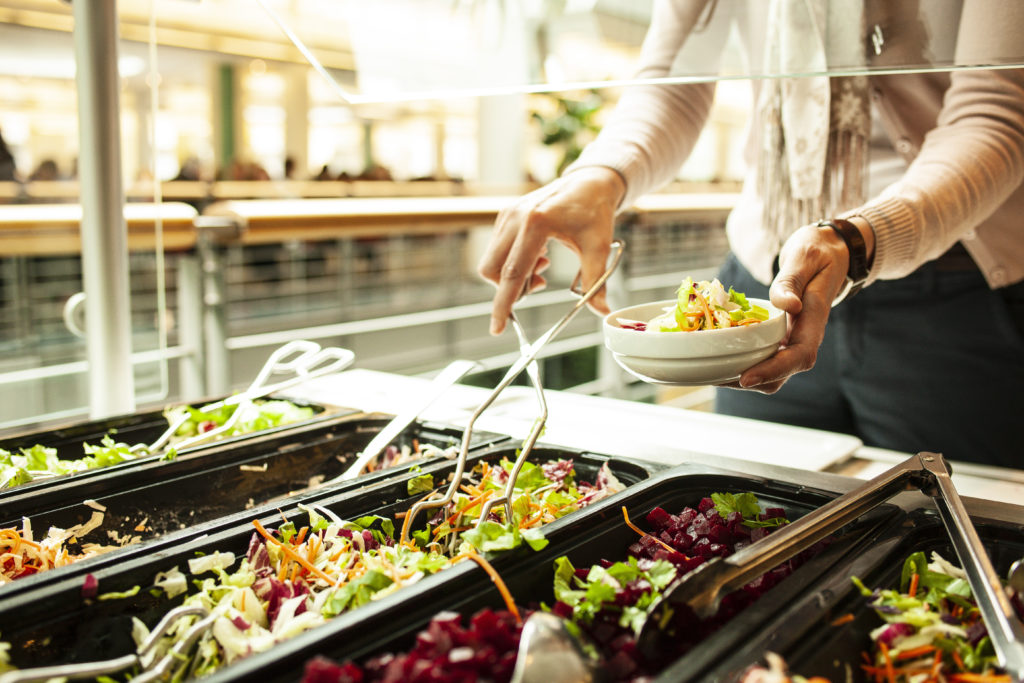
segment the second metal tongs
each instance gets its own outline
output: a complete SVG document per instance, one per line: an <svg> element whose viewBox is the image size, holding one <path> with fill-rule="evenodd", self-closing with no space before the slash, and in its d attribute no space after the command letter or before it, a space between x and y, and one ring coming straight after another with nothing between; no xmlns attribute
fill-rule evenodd
<svg viewBox="0 0 1024 683"><path fill-rule="evenodd" d="M954 485L944 458L939 454L925 452L913 456L853 490L725 559L715 558L676 580L653 606L639 634L638 645L643 653L660 652L666 635L659 626L667 610L686 605L700 618L710 617L717 610L721 597L772 569L903 490L918 489L933 498L979 607L1001 666L1017 680L1024 679L1024 627L1018 619Z"/></svg>
<svg viewBox="0 0 1024 683"><path fill-rule="evenodd" d="M547 415L547 409L536 363L536 359L543 347L554 338L603 287L621 260L625 246L623 241L617 239L611 243L611 258L605 271L585 293L580 290L581 274L577 275L570 288L571 292L579 297L573 308L532 343L527 340L521 326L513 314L509 317L519 342L520 355L489 395L476 409L469 419L463 434L455 471L446 492L441 498L421 500L411 507L403 523L401 541L407 544L415 517L424 510L440 508L451 501L462 482L474 426L478 418L513 381L526 370L537 392L540 413L524 443L511 470L504 494L488 502L483 508L479 517L480 522L486 520L492 507L499 503L505 505L506 520L512 520L511 499L518 474L543 430Z"/></svg>

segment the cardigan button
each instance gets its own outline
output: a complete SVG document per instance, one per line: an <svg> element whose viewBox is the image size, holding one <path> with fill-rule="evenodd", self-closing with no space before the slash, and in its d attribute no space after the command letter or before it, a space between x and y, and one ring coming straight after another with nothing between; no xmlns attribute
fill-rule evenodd
<svg viewBox="0 0 1024 683"><path fill-rule="evenodd" d="M909 154L915 149L911 141L907 138L904 137L897 140L895 144L895 148L897 152L904 155Z"/></svg>

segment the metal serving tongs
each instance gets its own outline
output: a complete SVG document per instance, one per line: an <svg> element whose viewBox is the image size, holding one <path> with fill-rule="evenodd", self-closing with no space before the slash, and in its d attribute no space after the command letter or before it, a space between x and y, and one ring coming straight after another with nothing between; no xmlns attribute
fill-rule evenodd
<svg viewBox="0 0 1024 683"><path fill-rule="evenodd" d="M901 491L916 488L933 498L979 606L1001 666L1017 680L1024 679L1024 628L1020 623L953 484L944 458L939 454L919 453L853 490L724 559L715 558L673 582L653 606L639 634L638 646L645 655L660 652L666 634L659 626L674 607L686 605L700 618L713 616L723 595L740 587L807 548Z"/></svg>
<svg viewBox="0 0 1024 683"><path fill-rule="evenodd" d="M402 527L401 542L407 544L415 517L423 510L441 508L452 500L462 481L474 425L479 416L490 406L501 392L526 369L537 392L541 414L534 424L515 462L503 495L484 505L478 520L478 524L486 519L494 505L504 503L507 521L512 519L511 498L518 474L543 430L547 415L547 407L535 360L541 349L558 334L605 284L620 262L625 246L622 240L614 240L611 245L612 252L609 264L605 271L585 293L580 290L582 275L578 273L569 290L580 298L573 308L532 343L529 343L514 313L510 315L510 320L520 343L520 355L490 394L476 409L469 419L463 434L455 471L452 480L442 498L422 500L413 505L406 516Z"/></svg>
<svg viewBox="0 0 1024 683"><path fill-rule="evenodd" d="M430 385L408 409L397 415L366 445L346 471L333 479L325 482L320 486L327 486L352 480L362 475L367 466L379 457L392 441L396 438L423 412L428 408L448 389L466 375L480 367L476 361L458 359L448 364L432 381Z"/></svg>
<svg viewBox="0 0 1024 683"><path fill-rule="evenodd" d="M140 667L140 672L130 680L143 683L171 678L187 665L187 654L195 644L212 626L217 616L198 606L179 606L165 615L140 645L135 653L104 661L59 665L10 671L0 675L0 683L27 683L51 680L93 678L117 673L133 667ZM166 635L179 620L192 616L199 617L176 643L160 659L148 657L161 638Z"/></svg>
<svg viewBox="0 0 1024 683"><path fill-rule="evenodd" d="M249 406L258 398L311 379L342 370L354 361L354 352L338 347L321 348L319 344L306 340L295 340L280 347L272 353L250 386L244 391L219 401L202 406L198 410L202 412L209 412L233 405L239 406L224 424L212 430L185 439L177 443L178 450L189 447L214 439L231 430ZM163 450L169 440L191 416L186 410L158 439L148 446L141 444L133 446L131 450L153 453ZM281 375L289 376L281 379Z"/></svg>

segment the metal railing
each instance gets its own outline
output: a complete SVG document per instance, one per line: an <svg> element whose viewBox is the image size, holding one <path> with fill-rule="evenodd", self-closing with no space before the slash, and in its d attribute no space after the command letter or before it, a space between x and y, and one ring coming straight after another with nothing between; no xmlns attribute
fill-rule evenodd
<svg viewBox="0 0 1024 683"><path fill-rule="evenodd" d="M141 250L130 253L135 389L139 404L191 399L226 393L246 383L272 349L293 339L309 339L353 349L360 367L410 374L427 374L457 356L479 360L485 370L502 368L517 356L514 340L489 337L487 327L492 289L475 275L477 233L487 227L475 211L469 218L448 216L399 220L369 232L351 221L351 213L337 216L325 239L288 239L290 227L278 226L276 234L260 233L257 212L242 220L222 215L196 218L194 246L167 254L169 338L166 350L154 348L157 315L153 253ZM78 256L70 254L31 254L0 258L0 345L6 352L0 364L0 397L0 428L85 414L87 373L83 341L69 333L62 319L63 301L80 287ZM611 299L616 305L665 295L683 275L709 271L725 256L724 206L681 206L669 211L666 207L626 214L617 229L629 248ZM553 276L549 289L526 298L517 308L526 329L543 327L562 314L571 299L565 288L575 269L574 260ZM550 359L602 345L595 317L581 316L544 353ZM576 390L587 392L622 392L625 383L616 366L607 362ZM156 362L172 362L172 381L162 394L153 379ZM296 224L296 234L310 227Z"/></svg>

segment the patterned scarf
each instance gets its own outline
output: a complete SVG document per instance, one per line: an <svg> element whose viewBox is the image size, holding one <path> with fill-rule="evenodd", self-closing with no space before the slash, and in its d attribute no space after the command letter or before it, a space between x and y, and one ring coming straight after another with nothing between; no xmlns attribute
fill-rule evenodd
<svg viewBox="0 0 1024 683"><path fill-rule="evenodd" d="M834 77L812 76L800 78L768 78L763 85L757 109L762 143L758 169L758 192L763 202L764 229L775 234L779 247L796 228L858 206L865 198L870 127L870 102L866 76ZM824 73L827 68L858 68L865 62L862 3L855 0L771 0L766 43L766 73Z"/></svg>

